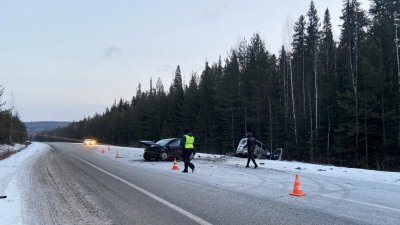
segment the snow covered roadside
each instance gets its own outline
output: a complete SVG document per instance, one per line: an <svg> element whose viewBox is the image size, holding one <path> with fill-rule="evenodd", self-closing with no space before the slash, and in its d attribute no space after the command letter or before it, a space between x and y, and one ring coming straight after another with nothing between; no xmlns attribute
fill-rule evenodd
<svg viewBox="0 0 400 225"><path fill-rule="evenodd" d="M400 185L400 172L391 172L371 170L352 168L323 165L313 164L291 161L283 161L261 160L256 160L260 167L260 168L264 168L278 171L295 173L306 174L321 175L331 177L343 178L347 179L374 182L388 184ZM235 157L217 155L205 154L199 154L201 158L205 158L211 160L223 159L227 165L245 165L248 159L242 159Z"/></svg>
<svg viewBox="0 0 400 225"><path fill-rule="evenodd" d="M22 224L22 203L20 193L21 188L18 182L18 175L25 170L30 169L26 167L27 162L37 159L40 154L38 154L50 149L49 146L45 144L39 143L32 143L31 145L16 154L14 154L4 160L0 160L0 196L8 196L4 199L0 199L0 224L14 224L12 225Z"/></svg>
<svg viewBox="0 0 400 225"><path fill-rule="evenodd" d="M265 168L263 169L292 173L308 174L317 175L363 181L367 181L385 184L398 185L400 186L400 172L390 172L370 170L322 165L297 162L283 161L260 160L256 160L260 169ZM97 153L102 155L111 159L115 158L116 150L122 158L118 159L124 163L130 164L135 163L141 163L142 166L147 166L152 167L157 166L154 164L163 164L167 162L143 163L143 148L134 148L111 146L109 151L109 147L104 145L99 145L95 147L92 147L98 149ZM199 162L199 170L212 166L217 167L231 166L236 167L244 167L248 159L221 155L199 153L195 155L194 163ZM157 168L164 170L170 170L171 168L164 166ZM103 148L104 154L100 153ZM168 163L172 166L171 162Z"/></svg>
<svg viewBox="0 0 400 225"><path fill-rule="evenodd" d="M18 144L14 144L16 145L11 146L13 145L0 145L0 154L1 152L10 151L19 151L26 147L26 145Z"/></svg>
<svg viewBox="0 0 400 225"><path fill-rule="evenodd" d="M16 145L0 145L0 159L4 158L2 157L7 157L8 154L12 154L20 151L26 147L26 145L18 144L14 144Z"/></svg>

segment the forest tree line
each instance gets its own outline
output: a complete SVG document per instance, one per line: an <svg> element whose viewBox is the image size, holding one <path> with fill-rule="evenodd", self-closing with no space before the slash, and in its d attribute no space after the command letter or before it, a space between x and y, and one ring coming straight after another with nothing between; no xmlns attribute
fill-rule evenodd
<svg viewBox="0 0 400 225"><path fill-rule="evenodd" d="M142 139L152 140L181 135L184 128L191 128L196 138L196 147L200 152L223 153L234 152L239 141L250 131L271 149L283 148L285 160L293 160L381 170L400 170L400 80L398 45L396 37L398 30L397 20L400 4L398 0L372 0L369 12L362 10L357 0L344 0L343 4L340 36L339 40L334 40L329 10L320 18L312 0L307 13L299 17L287 33L288 40L277 55L268 52L265 43L257 32L249 41L244 40L230 50L226 57L213 63L206 62L202 74L192 74L188 84L183 84L180 66L177 66L173 82L167 91L159 78L155 84L150 80L150 90L142 90L141 85L138 86L136 95L129 101L121 99L104 112L71 124L66 128L52 130L48 135L80 139L87 137L95 137L104 143L123 145L135 145Z"/></svg>
<svg viewBox="0 0 400 225"><path fill-rule="evenodd" d="M22 143L27 140L27 132L24 124L23 123L20 119L18 113L13 113L13 109L8 109L4 108L6 102L2 101L2 98L1 98L4 93L4 88L1 84L0 87L0 144L5 144Z"/></svg>

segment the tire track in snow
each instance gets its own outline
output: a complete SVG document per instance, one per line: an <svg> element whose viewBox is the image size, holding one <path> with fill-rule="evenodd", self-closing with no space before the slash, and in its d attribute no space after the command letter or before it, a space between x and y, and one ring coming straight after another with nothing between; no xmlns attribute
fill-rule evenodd
<svg viewBox="0 0 400 225"><path fill-rule="evenodd" d="M40 163L35 164L32 171L25 174L29 181L25 184L30 186L25 195L27 199L26 204L26 217L23 221L27 224L41 225L54 224L92 224L107 225L111 223L104 216L100 209L98 209L88 193L81 187L72 173L62 167L63 163L59 160L70 160L64 157L55 157L55 154L62 154L51 148L51 153L41 156ZM61 173L64 177L58 177Z"/></svg>

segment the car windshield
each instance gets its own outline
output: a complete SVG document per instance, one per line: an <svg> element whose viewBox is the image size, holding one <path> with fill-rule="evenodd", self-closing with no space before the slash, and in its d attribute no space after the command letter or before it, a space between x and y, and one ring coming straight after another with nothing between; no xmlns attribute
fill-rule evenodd
<svg viewBox="0 0 400 225"><path fill-rule="evenodd" d="M157 144L162 147L163 147L169 143L172 139L161 139L163 140L159 140L159 141L155 143Z"/></svg>
<svg viewBox="0 0 400 225"><path fill-rule="evenodd" d="M178 140L176 140L172 142L171 142L170 146L179 146L180 142L179 138Z"/></svg>

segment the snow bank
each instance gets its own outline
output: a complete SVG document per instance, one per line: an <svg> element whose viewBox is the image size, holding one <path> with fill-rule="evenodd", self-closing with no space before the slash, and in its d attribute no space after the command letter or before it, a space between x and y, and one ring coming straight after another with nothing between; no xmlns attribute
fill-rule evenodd
<svg viewBox="0 0 400 225"><path fill-rule="evenodd" d="M29 160L33 159L41 152L47 149L49 149L48 145L43 144L39 143L33 143L23 150L3 160L0 160L0 196L7 196L7 199L0 199L0 224L14 224L12 225L22 224L21 208L20 188L17 177L19 173L27 170L25 163Z"/></svg>
<svg viewBox="0 0 400 225"><path fill-rule="evenodd" d="M390 172L370 170L323 165L305 163L289 161L282 161L262 160L256 159L257 162L260 168L290 173L310 174L315 175L321 175L329 177L334 177L354 180L367 181L387 184L400 185L400 172ZM111 159L115 158L117 149L121 157L120 161L124 163L143 163L143 148L134 148L111 146L109 151L109 145L99 145L95 147L98 151L96 152L103 155ZM221 155L197 153L194 160L203 164L207 164L207 167L213 166L226 167L245 167L248 158L243 158ZM104 150L105 154L100 153L102 148ZM154 163L148 164L154 167Z"/></svg>
<svg viewBox="0 0 400 225"><path fill-rule="evenodd" d="M256 160L259 162L259 166L270 169L279 171L296 173L307 174L321 175L325 176L357 180L368 181L380 183L400 185L400 172L391 172L370 170L353 168L342 167L323 165L304 163L298 162L282 161L260 160ZM243 162L243 160L237 159L231 156L227 163L231 165Z"/></svg>
<svg viewBox="0 0 400 225"><path fill-rule="evenodd" d="M18 152L25 148L27 146L25 145L19 144L16 144L12 145L0 145L0 159L1 159L3 155Z"/></svg>
<svg viewBox="0 0 400 225"><path fill-rule="evenodd" d="M19 151L26 147L26 145L19 144L16 144L12 145L0 145L0 152L11 151Z"/></svg>

